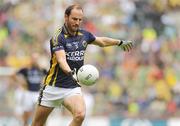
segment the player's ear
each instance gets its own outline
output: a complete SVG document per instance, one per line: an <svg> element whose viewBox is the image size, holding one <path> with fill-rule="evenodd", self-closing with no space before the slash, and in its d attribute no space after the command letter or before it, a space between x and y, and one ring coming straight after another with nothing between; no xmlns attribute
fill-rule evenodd
<svg viewBox="0 0 180 126"><path fill-rule="evenodd" d="M66 14L64 15L65 21L67 21L69 16Z"/></svg>

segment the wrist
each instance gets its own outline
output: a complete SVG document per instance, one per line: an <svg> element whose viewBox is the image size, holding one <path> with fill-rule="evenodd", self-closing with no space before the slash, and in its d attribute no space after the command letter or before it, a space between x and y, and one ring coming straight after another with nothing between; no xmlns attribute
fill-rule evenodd
<svg viewBox="0 0 180 126"><path fill-rule="evenodd" d="M123 40L119 40L118 42L118 46L121 46L123 44Z"/></svg>
<svg viewBox="0 0 180 126"><path fill-rule="evenodd" d="M72 76L73 75L73 71L71 71L67 72L67 74L68 76Z"/></svg>

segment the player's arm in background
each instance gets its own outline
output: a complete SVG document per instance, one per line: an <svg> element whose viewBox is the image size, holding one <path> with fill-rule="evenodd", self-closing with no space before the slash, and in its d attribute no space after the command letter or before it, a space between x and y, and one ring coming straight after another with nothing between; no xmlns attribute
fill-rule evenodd
<svg viewBox="0 0 180 126"><path fill-rule="evenodd" d="M96 36L95 41L92 42L92 44L97 45L101 47L114 46L116 45L120 47L125 51L130 51L128 50L132 49L133 44L132 41L128 41L116 39L111 38L107 37L97 37Z"/></svg>
<svg viewBox="0 0 180 126"><path fill-rule="evenodd" d="M16 71L12 76L12 78L16 85L17 83L17 86L20 86L24 88L25 90L27 87L27 80L26 82L25 78L21 73L22 70L23 72L23 69L19 70L21 71Z"/></svg>

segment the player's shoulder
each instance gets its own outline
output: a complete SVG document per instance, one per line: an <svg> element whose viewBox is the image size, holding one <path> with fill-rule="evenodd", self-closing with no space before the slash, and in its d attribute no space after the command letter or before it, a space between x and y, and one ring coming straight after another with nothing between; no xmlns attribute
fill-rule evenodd
<svg viewBox="0 0 180 126"><path fill-rule="evenodd" d="M83 33L88 33L88 31L84 29L81 28L77 31Z"/></svg>
<svg viewBox="0 0 180 126"><path fill-rule="evenodd" d="M58 28L54 30L53 34L51 39L55 40L60 36L62 36L63 32L62 28L60 27L58 27Z"/></svg>
<svg viewBox="0 0 180 126"><path fill-rule="evenodd" d="M62 27L58 28L57 28L53 34L51 38L50 42L54 44L52 45L57 45L59 37L60 38L62 38L63 34L63 32Z"/></svg>
<svg viewBox="0 0 180 126"><path fill-rule="evenodd" d="M42 71L44 75L45 74L47 73L47 69L43 68L41 68L41 73Z"/></svg>
<svg viewBox="0 0 180 126"><path fill-rule="evenodd" d="M19 73L23 74L21 73L26 73L28 69L26 67L22 67L24 68L21 68L17 70L17 74L21 74Z"/></svg>
<svg viewBox="0 0 180 126"><path fill-rule="evenodd" d="M18 70L20 71L25 71L29 69L27 67L23 67Z"/></svg>
<svg viewBox="0 0 180 126"><path fill-rule="evenodd" d="M53 36L57 36L63 34L63 30L62 27L58 27L60 28L57 28L54 32Z"/></svg>
<svg viewBox="0 0 180 126"><path fill-rule="evenodd" d="M92 33L84 29L79 29L78 34L88 35Z"/></svg>

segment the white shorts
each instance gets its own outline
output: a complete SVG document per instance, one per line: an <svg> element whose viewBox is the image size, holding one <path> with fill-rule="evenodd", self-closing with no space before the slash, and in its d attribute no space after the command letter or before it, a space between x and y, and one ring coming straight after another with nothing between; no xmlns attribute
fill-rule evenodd
<svg viewBox="0 0 180 126"><path fill-rule="evenodd" d="M22 115L24 111L23 109L24 105L23 106L24 102L24 98L25 92L23 89L19 88L18 88L15 90L14 99L15 97L15 101L14 105L15 103L15 107L14 111L16 115Z"/></svg>
<svg viewBox="0 0 180 126"><path fill-rule="evenodd" d="M24 111L33 111L37 102L39 94L39 91L34 91L36 92L30 91L26 91L24 97Z"/></svg>
<svg viewBox="0 0 180 126"><path fill-rule="evenodd" d="M46 85L48 86L45 86L41 89L39 97L38 104L43 106L50 107L60 107L61 105L61 104L65 98L75 95L82 95L81 89L80 87L72 88L73 89L66 88L62 88L50 86Z"/></svg>
<svg viewBox="0 0 180 126"><path fill-rule="evenodd" d="M19 115L26 111L28 112L29 111L33 111L34 109L34 107L37 102L39 94L39 91L33 92L34 91L22 90L18 89L18 91L17 89L15 94L16 104L16 108L15 113Z"/></svg>

